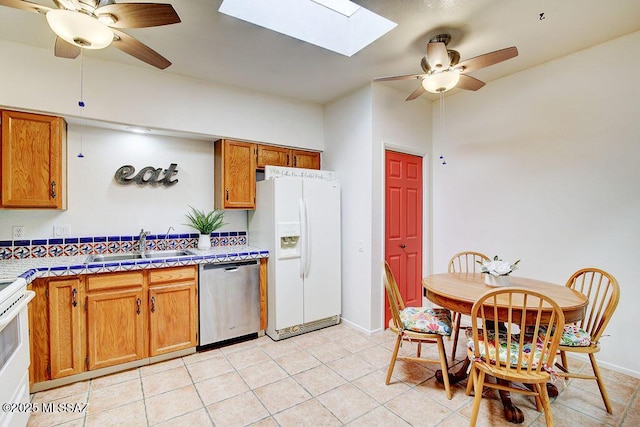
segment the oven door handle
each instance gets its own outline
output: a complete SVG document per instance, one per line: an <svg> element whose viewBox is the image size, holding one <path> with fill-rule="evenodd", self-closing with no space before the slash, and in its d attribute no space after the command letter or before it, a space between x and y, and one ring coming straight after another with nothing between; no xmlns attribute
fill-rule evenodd
<svg viewBox="0 0 640 427"><path fill-rule="evenodd" d="M20 313L35 296L35 291L26 291L25 296L15 307L3 315L0 319L0 332Z"/></svg>

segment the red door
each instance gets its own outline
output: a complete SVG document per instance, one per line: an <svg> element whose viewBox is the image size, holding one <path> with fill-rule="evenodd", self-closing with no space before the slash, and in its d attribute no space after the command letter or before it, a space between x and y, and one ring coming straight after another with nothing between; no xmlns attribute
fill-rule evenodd
<svg viewBox="0 0 640 427"><path fill-rule="evenodd" d="M385 257L392 270L404 302L408 306L422 306L422 220L423 216L422 177L422 158L392 151L385 151ZM388 323L390 316L390 308L385 297L385 328Z"/></svg>

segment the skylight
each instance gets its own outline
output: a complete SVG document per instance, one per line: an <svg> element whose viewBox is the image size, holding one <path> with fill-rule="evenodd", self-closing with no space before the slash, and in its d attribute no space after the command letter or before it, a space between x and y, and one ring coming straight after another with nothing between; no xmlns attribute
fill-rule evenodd
<svg viewBox="0 0 640 427"><path fill-rule="evenodd" d="M397 26L397 24L366 9L348 0L223 0L219 12L280 33L350 57Z"/></svg>
<svg viewBox="0 0 640 427"><path fill-rule="evenodd" d="M348 0L311 0L316 3L320 4L332 10L348 17L351 17L360 7L360 6Z"/></svg>

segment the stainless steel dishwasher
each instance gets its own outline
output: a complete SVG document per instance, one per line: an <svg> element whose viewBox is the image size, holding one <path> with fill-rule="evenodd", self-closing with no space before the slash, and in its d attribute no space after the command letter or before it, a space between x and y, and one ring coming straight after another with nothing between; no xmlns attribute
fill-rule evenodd
<svg viewBox="0 0 640 427"><path fill-rule="evenodd" d="M259 332L260 328L260 310L259 265L257 260L218 264L201 264L199 268L199 346L205 346L227 340Z"/></svg>

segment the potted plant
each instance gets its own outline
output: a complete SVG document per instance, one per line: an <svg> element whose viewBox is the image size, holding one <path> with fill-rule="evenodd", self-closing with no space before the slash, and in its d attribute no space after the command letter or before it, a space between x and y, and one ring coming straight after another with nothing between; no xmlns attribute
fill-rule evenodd
<svg viewBox="0 0 640 427"><path fill-rule="evenodd" d="M485 284L492 286L507 286L510 284L509 279L509 274L517 268L517 264L521 261L519 259L513 263L506 261L504 261L495 254L493 260L485 262L477 261L481 266L481 272L486 273L485 278Z"/></svg>
<svg viewBox="0 0 640 427"><path fill-rule="evenodd" d="M197 230L200 234L197 249L209 249L211 246L210 236L212 232L227 224L222 222L223 220L224 212L215 210L206 213L191 206L188 207L192 210L185 215L188 220L188 223L184 224Z"/></svg>

